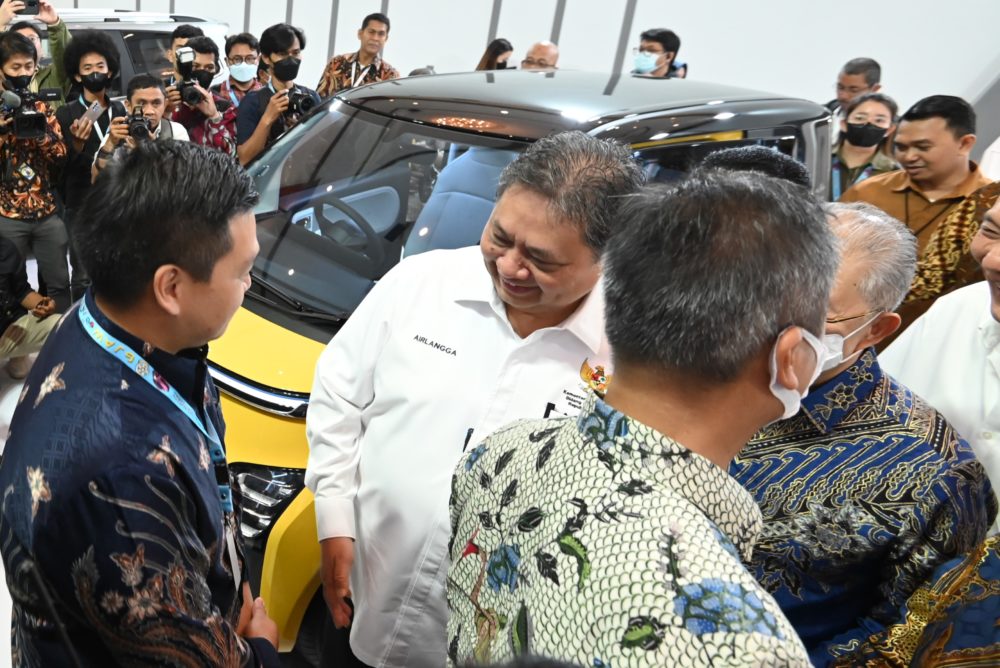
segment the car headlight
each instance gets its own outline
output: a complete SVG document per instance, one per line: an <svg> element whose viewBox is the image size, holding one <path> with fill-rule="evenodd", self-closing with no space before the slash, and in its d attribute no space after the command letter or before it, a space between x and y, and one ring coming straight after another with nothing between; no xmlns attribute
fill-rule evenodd
<svg viewBox="0 0 1000 668"><path fill-rule="evenodd" d="M263 551L269 533L274 523L304 486L305 471L301 469L275 468L243 463L234 463L230 467L236 482L235 491L241 514L241 532L246 545Z"/></svg>

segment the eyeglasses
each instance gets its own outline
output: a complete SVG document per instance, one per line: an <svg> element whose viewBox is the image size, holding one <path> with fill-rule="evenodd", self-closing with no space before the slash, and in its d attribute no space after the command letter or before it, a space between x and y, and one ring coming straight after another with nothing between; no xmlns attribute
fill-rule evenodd
<svg viewBox="0 0 1000 668"><path fill-rule="evenodd" d="M850 94L853 96L857 96L870 90L870 87L845 86L839 83L835 84L835 88L837 92L845 92Z"/></svg>
<svg viewBox="0 0 1000 668"><path fill-rule="evenodd" d="M837 318L826 318L826 324L836 324L856 319L882 312L879 310L871 310L871 311L852 316L848 316Z"/></svg>
<svg viewBox="0 0 1000 668"><path fill-rule="evenodd" d="M544 68L551 67L551 64L544 60L535 60L530 58L526 58L521 61L522 67L537 67Z"/></svg>
<svg viewBox="0 0 1000 668"><path fill-rule="evenodd" d="M258 56L248 56L244 57L240 56L235 56L228 59L230 65L251 64L257 64L258 60Z"/></svg>

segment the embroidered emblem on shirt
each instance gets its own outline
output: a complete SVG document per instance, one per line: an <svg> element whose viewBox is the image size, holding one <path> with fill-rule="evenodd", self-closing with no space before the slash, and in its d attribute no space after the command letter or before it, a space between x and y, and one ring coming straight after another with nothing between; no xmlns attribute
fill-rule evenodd
<svg viewBox="0 0 1000 668"><path fill-rule="evenodd" d="M122 379L121 384L121 390L125 391L129 389L129 385L126 380Z"/></svg>
<svg viewBox="0 0 1000 668"><path fill-rule="evenodd" d="M59 377L64 368L65 363L61 362L55 366L42 383L37 397L34 403L34 407L37 408L43 399L54 391L67 389L64 381Z"/></svg>
<svg viewBox="0 0 1000 668"><path fill-rule="evenodd" d="M200 448L199 449L199 467L203 470L207 471L211 463L210 453L203 439L199 434L198 439Z"/></svg>
<svg viewBox="0 0 1000 668"><path fill-rule="evenodd" d="M586 359L583 363L580 370L580 376L590 389L599 393L604 394L611 379L610 375L606 374L604 366L598 365L592 368L589 363L589 359Z"/></svg>
<svg viewBox="0 0 1000 668"><path fill-rule="evenodd" d="M32 519L35 518L41 502L47 502L52 500L51 491L41 468L27 467L27 478L32 500Z"/></svg>
<svg viewBox="0 0 1000 668"><path fill-rule="evenodd" d="M430 340L423 336L419 335L414 335L413 340L438 350L448 355L455 356L457 357L457 352L456 350L438 342Z"/></svg>
<svg viewBox="0 0 1000 668"><path fill-rule="evenodd" d="M164 435L159 445L147 457L148 461L158 464L163 464L165 467L169 476L173 478L175 474L174 467L174 462L176 455L172 452L170 442L169 436Z"/></svg>

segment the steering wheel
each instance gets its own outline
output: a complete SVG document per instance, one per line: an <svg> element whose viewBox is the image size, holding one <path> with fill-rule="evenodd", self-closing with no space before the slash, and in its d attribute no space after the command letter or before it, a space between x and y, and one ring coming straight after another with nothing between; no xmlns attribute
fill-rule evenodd
<svg viewBox="0 0 1000 668"><path fill-rule="evenodd" d="M326 223L333 226L336 222L331 220L325 214L324 205L329 205L342 211L360 230L364 234L366 241L366 246L362 253L376 268L382 266L385 260L385 251L382 238L376 233L370 223L355 209L338 197L330 193L326 193L321 196L310 201L290 212L292 218L299 212L309 207L313 207L313 214L317 223ZM356 256L360 254L352 251L351 255ZM347 249L342 244L340 248Z"/></svg>

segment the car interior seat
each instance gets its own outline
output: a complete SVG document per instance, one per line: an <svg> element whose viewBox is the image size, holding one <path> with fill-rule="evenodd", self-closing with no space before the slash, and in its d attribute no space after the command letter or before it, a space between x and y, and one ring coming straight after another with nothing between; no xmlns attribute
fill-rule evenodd
<svg viewBox="0 0 1000 668"><path fill-rule="evenodd" d="M516 151L477 147L472 147L443 167L428 200L418 216L403 249L404 257L433 249L453 249L477 244L495 203L496 189L502 170L520 154Z"/></svg>

